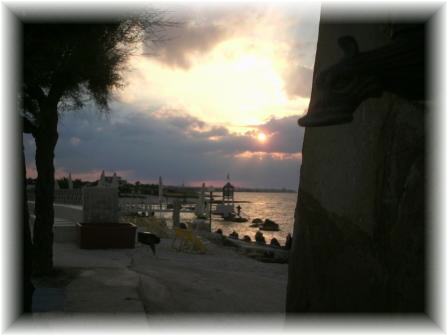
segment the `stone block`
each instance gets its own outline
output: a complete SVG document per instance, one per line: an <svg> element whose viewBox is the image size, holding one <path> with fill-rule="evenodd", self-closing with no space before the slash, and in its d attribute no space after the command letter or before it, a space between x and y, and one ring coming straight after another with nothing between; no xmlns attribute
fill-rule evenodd
<svg viewBox="0 0 448 336"><path fill-rule="evenodd" d="M83 222L88 223L114 223L118 222L119 216L118 188L83 188Z"/></svg>

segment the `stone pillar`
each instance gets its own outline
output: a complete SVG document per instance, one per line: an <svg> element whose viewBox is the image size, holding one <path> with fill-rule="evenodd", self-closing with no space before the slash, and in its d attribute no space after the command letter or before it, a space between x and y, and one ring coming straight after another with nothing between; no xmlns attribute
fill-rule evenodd
<svg viewBox="0 0 448 336"><path fill-rule="evenodd" d="M118 188L112 188L90 187L85 187L83 190L83 221L86 223L117 223L119 218L119 207Z"/></svg>
<svg viewBox="0 0 448 336"><path fill-rule="evenodd" d="M303 147L303 156L291 254L290 257L286 312L364 312L409 311L422 312L424 308L424 139L425 131L424 112L422 106L386 92L380 98L371 98L363 102L355 112L353 122L347 124L306 129ZM378 48L391 42L385 24L331 23L324 9L321 17L314 73L339 61L343 55L337 43L338 38L345 35L351 35L357 40L361 51Z"/></svg>

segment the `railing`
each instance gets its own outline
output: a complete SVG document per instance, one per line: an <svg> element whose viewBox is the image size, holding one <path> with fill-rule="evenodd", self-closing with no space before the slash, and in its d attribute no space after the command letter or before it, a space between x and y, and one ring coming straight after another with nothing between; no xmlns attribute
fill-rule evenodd
<svg viewBox="0 0 448 336"><path fill-rule="evenodd" d="M67 204L78 205L82 205L82 189L57 189L55 190L54 191L54 203ZM27 197L29 201L35 201L35 193L33 190L27 192Z"/></svg>

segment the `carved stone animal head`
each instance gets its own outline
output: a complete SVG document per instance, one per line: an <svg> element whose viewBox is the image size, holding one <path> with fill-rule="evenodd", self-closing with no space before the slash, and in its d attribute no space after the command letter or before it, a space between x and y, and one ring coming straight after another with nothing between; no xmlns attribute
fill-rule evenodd
<svg viewBox="0 0 448 336"><path fill-rule="evenodd" d="M379 78L375 72L375 67L371 64L367 64L365 59L362 58L356 40L350 36L345 36L338 39L338 43L344 52L344 56L342 60L334 65L317 73L314 80L308 114L299 120L299 124L306 127L331 125L349 122L353 119L353 114L362 101L370 97L378 97L382 94L381 84Z"/></svg>

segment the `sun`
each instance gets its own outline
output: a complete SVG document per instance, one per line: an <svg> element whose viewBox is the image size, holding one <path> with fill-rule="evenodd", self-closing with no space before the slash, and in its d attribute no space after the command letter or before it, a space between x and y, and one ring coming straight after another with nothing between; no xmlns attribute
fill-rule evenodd
<svg viewBox="0 0 448 336"><path fill-rule="evenodd" d="M258 141L263 142L261 143L265 142L267 138L266 134L265 134L262 132L261 132L257 134L257 137Z"/></svg>

